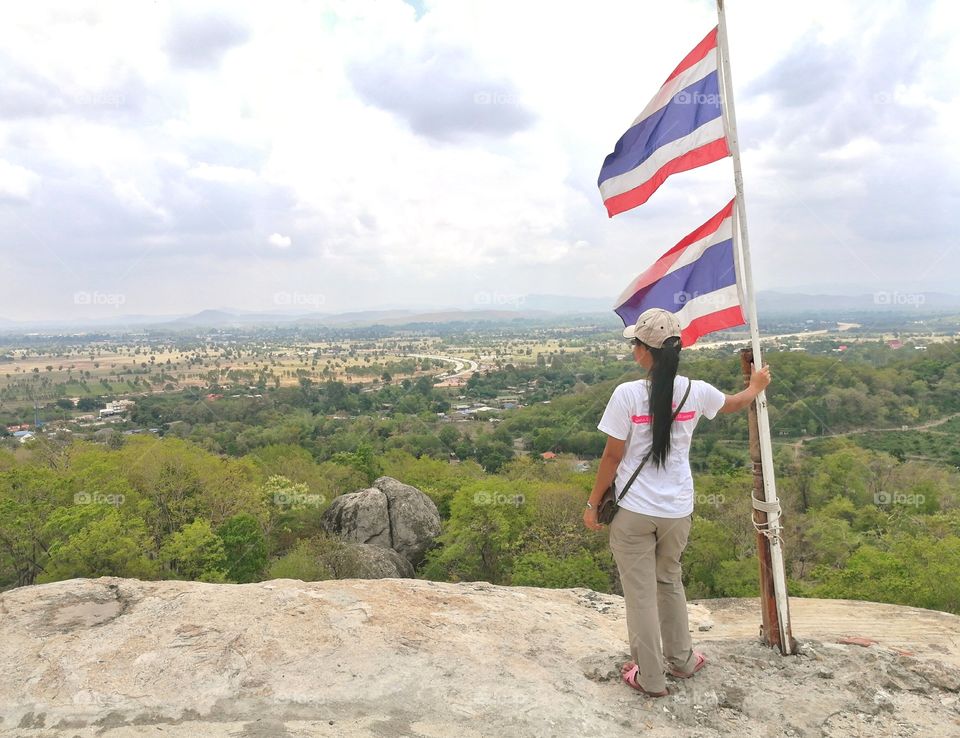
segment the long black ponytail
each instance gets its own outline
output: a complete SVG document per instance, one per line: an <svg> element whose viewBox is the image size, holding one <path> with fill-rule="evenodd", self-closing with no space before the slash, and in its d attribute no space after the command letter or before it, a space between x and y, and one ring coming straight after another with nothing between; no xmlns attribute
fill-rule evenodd
<svg viewBox="0 0 960 738"><path fill-rule="evenodd" d="M651 459L657 467L663 466L670 451L674 385L679 363L681 344L680 337L670 337L665 339L661 348L646 346L652 357L653 363L649 372L650 384L650 399L652 419L652 433L653 437Z"/></svg>

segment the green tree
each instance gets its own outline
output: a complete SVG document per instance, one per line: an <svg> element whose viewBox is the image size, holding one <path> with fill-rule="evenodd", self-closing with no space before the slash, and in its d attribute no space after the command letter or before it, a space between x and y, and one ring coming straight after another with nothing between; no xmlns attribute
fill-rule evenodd
<svg viewBox="0 0 960 738"><path fill-rule="evenodd" d="M353 452L338 452L330 459L335 463L347 466L357 470L362 474L368 485L381 475L382 468L371 446L366 443L360 443Z"/></svg>
<svg viewBox="0 0 960 738"><path fill-rule="evenodd" d="M714 585L717 597L759 597L759 572L758 561L756 557L747 557L742 559L727 560L720 562L719 568L714 579Z"/></svg>
<svg viewBox="0 0 960 738"><path fill-rule="evenodd" d="M474 454L478 462L488 473L495 473L499 471L503 465L514 457L513 449L508 443L491 439L487 436L483 436L477 441Z"/></svg>
<svg viewBox="0 0 960 738"><path fill-rule="evenodd" d="M322 533L312 537L299 540L291 551L271 564L269 571L269 578L281 578L298 579L304 581L316 581L345 578L366 578L372 575L353 548L347 543L333 536Z"/></svg>
<svg viewBox="0 0 960 738"><path fill-rule="evenodd" d="M257 581L267 564L267 555L266 542L258 520L248 513L241 513L230 518L216 531L222 541L226 558L226 576L230 581L241 583Z"/></svg>
<svg viewBox="0 0 960 738"><path fill-rule="evenodd" d="M304 581L321 581L334 578L330 569L324 564L311 541L301 538L288 553L272 562L269 568L268 579L292 579Z"/></svg>
<svg viewBox="0 0 960 738"><path fill-rule="evenodd" d="M422 572L426 578L443 581L469 581L482 580L498 584L509 583L514 554L520 548L522 535L530 524L534 494L533 486L496 479L468 483L454 495L451 504L451 516L438 540L440 547L428 553Z"/></svg>
<svg viewBox="0 0 960 738"><path fill-rule="evenodd" d="M143 521L137 518L123 517L120 512L109 506L95 506L102 508L94 513L98 514L64 540L55 540L49 547L49 557L42 575L38 578L38 582L49 582L72 578L110 576L153 579L157 572L156 563L147 557L146 553L151 547L151 541Z"/></svg>
<svg viewBox="0 0 960 738"><path fill-rule="evenodd" d="M689 542L682 559L684 584L691 598L705 598L717 596L718 588L716 578L722 563L737 558L732 534L726 527L717 522L700 517L695 516L689 537Z"/></svg>
<svg viewBox="0 0 960 738"><path fill-rule="evenodd" d="M592 555L586 551L582 551L575 555L560 559L555 558L543 551L536 551L519 556L514 563L511 584L517 586L529 586L555 588L584 587L598 591L606 591L609 587L609 577L600 567Z"/></svg>
<svg viewBox="0 0 960 738"><path fill-rule="evenodd" d="M307 484L294 482L282 475L271 475L263 485L263 493L270 510L269 520L266 526L266 534L272 555L289 550L300 538L309 538L321 532L321 515L327 505L325 496L310 492Z"/></svg>
<svg viewBox="0 0 960 738"><path fill-rule="evenodd" d="M160 550L159 559L175 579L197 580L211 582L225 582L227 562L223 540L213 532L209 521L201 518L196 520L170 536L163 544Z"/></svg>
<svg viewBox="0 0 960 738"><path fill-rule="evenodd" d="M939 539L926 535L895 534L892 538L880 540L877 545L863 545L852 555L843 569L833 569L825 566L816 568L813 575L819 581L810 591L812 596L889 602L957 613L960 609L960 578L955 573L960 570L960 537L952 535Z"/></svg>
<svg viewBox="0 0 960 738"><path fill-rule="evenodd" d="M861 545L862 539L860 535L851 530L851 526L847 520L816 512L808 513L805 536L811 545L816 562L841 568L853 552Z"/></svg>

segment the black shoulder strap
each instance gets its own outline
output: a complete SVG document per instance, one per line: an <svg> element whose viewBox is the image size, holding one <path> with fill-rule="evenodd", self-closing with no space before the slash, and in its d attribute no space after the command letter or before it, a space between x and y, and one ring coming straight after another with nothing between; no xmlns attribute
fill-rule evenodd
<svg viewBox="0 0 960 738"><path fill-rule="evenodd" d="M652 454L652 448L644 457L636 470L631 476L624 488L617 498L618 503L626 493L638 475L649 459ZM684 394L681 400L673 414L671 419L671 423L676 420L679 413L687 399L692 385L692 380L688 379L688 384Z"/></svg>

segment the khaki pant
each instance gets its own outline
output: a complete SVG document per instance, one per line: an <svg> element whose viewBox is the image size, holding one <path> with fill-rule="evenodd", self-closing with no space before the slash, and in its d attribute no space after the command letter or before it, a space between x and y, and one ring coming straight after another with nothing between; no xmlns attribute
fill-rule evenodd
<svg viewBox="0 0 960 738"><path fill-rule="evenodd" d="M664 656L669 668L689 673L695 665L689 630L685 594L681 578L680 556L686 545L693 515L677 519L649 516L620 508L609 527L609 541L619 572L625 600L628 633L632 658L639 667L638 683L646 691L657 692L665 690Z"/></svg>

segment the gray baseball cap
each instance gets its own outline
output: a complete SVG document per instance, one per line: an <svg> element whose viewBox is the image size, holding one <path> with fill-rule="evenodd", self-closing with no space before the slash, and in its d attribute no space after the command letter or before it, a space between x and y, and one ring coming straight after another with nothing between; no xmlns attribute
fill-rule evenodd
<svg viewBox="0 0 960 738"><path fill-rule="evenodd" d="M637 339L645 344L654 348L661 348L665 340L670 337L681 337L681 325L674 314L666 310L658 308L651 308L641 313L634 325L626 327L623 331L623 337L630 339Z"/></svg>

